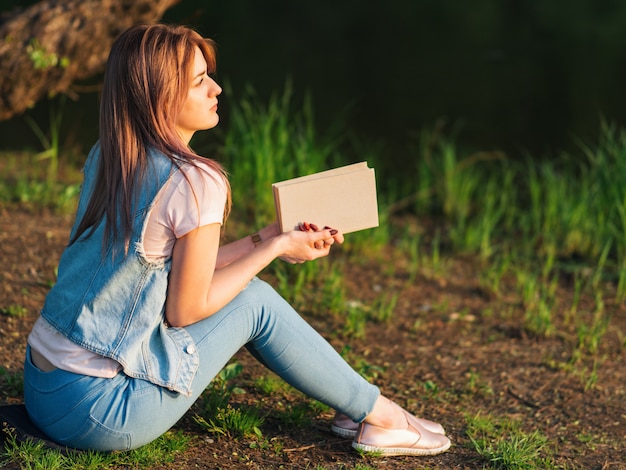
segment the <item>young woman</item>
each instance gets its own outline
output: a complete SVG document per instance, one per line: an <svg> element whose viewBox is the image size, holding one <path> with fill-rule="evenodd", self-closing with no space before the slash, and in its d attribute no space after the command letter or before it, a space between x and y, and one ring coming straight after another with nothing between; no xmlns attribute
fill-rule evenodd
<svg viewBox="0 0 626 470"><path fill-rule="evenodd" d="M328 255L333 244L343 242L342 234L328 228L280 233L275 223L248 237L220 246L221 227L230 209L229 184L219 163L193 153L188 144L196 131L213 128L218 122L218 97L222 90L210 75L216 69L213 44L188 28L155 25L132 27L114 42L106 68L100 113L100 139L89 154L84 170L84 182L70 241L61 258L57 280L30 335L25 364L25 401L30 417L52 440L72 448L102 450L125 450L144 445L161 435L181 418L230 358L244 345L255 357L293 386L338 411L332 427L334 433L353 438L354 448L386 454L434 455L448 449L450 442L439 424L415 417L383 396L348 365L271 287L255 276L277 257L296 264Z"/></svg>

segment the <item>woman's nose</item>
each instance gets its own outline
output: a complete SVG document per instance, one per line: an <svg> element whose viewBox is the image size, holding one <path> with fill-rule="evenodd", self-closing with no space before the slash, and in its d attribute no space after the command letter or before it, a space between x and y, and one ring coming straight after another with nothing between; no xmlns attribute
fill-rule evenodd
<svg viewBox="0 0 626 470"><path fill-rule="evenodd" d="M217 96L221 94L223 90L222 89L213 79L211 79L212 83L212 85L210 88L210 92L211 96Z"/></svg>

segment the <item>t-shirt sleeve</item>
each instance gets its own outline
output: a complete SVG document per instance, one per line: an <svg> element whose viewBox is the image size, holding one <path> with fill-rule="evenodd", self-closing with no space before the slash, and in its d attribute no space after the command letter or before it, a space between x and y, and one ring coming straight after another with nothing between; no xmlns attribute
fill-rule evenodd
<svg viewBox="0 0 626 470"><path fill-rule="evenodd" d="M223 224L224 211L227 195L227 189L222 175L200 161L195 166L190 164L184 165L178 173L178 180L167 204L167 221L177 239L197 228L214 223Z"/></svg>

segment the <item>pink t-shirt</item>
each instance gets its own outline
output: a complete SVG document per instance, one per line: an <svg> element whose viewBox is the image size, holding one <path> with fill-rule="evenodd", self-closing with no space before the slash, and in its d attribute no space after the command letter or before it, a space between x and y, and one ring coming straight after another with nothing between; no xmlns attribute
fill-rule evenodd
<svg viewBox="0 0 626 470"><path fill-rule="evenodd" d="M170 257L176 239L199 227L214 223L223 223L223 216L227 192L222 176L203 163L199 163L197 168L187 165L173 175L163 188L157 197L144 231L143 241L143 253L150 260Z"/></svg>
<svg viewBox="0 0 626 470"><path fill-rule="evenodd" d="M158 194L144 228L143 245L137 248L150 262L170 258L176 239L199 227L215 223L223 224L223 216L227 195L227 188L222 176L200 161L195 165L184 165L180 171L175 172ZM76 373L98 377L108 378L114 377L122 367L116 361L93 353L72 342L50 325L43 317L39 317L28 338L29 345L40 353L57 368Z"/></svg>

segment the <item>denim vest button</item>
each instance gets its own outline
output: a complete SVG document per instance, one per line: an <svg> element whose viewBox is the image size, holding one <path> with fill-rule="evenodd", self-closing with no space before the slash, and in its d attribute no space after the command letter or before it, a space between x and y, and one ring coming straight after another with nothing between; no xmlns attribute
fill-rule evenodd
<svg viewBox="0 0 626 470"><path fill-rule="evenodd" d="M196 349L194 345L188 345L186 348L186 352L191 355L195 353L196 351Z"/></svg>

